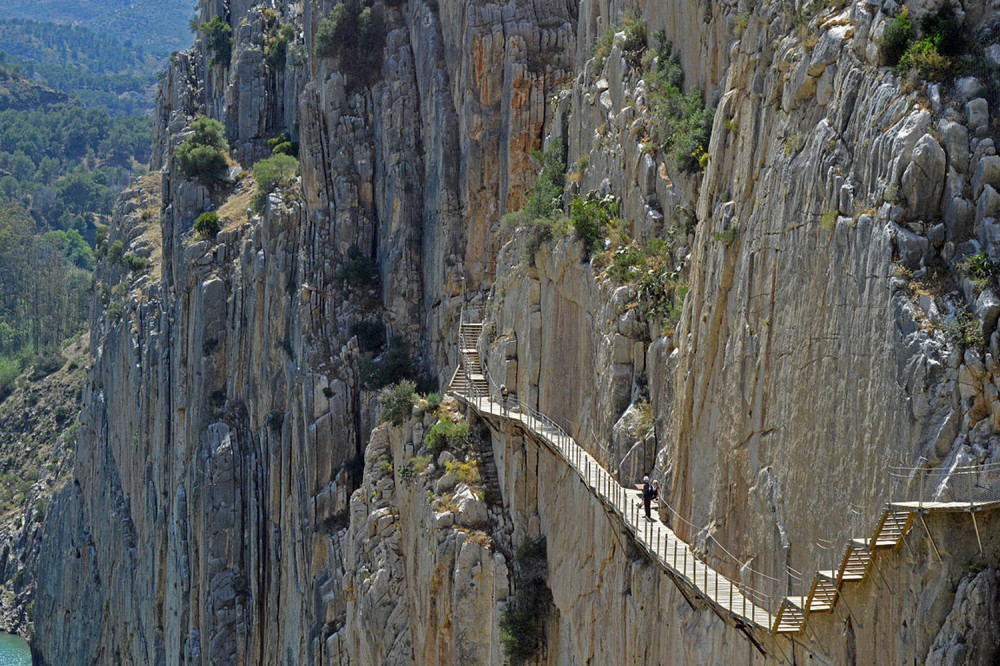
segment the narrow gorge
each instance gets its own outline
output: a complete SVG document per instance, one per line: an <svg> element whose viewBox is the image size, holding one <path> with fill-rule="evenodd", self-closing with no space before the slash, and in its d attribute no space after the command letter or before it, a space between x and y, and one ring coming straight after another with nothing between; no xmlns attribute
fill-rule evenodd
<svg viewBox="0 0 1000 666"><path fill-rule="evenodd" d="M158 87L150 168L119 197L93 279L86 378L70 476L32 529L32 651L39 664L898 664L991 664L1000 656L1000 377L1000 6L998 0L725 0L200 0L195 48L174 53ZM768 615L763 626L708 597L708 572ZM586 452L584 470L517 418L529 415ZM660 484L655 529L640 519L634 488L647 475ZM668 525L704 586L658 555ZM625 514L604 498L622 495Z"/></svg>

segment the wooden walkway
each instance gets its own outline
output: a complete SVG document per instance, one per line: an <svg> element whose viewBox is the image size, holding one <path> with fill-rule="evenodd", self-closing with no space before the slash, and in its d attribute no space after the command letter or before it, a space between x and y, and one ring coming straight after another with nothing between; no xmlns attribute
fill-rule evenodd
<svg viewBox="0 0 1000 666"><path fill-rule="evenodd" d="M475 410L482 418L512 423L549 448L569 465L650 558L666 571L684 592L703 599L720 617L735 624L763 651L748 629L754 628L775 635L801 633L810 613L832 612L845 586L862 582L870 575L876 551L898 548L917 516L930 511L968 511L995 509L999 503L983 503L970 509L970 503L947 502L929 503L903 502L887 504L881 513L872 534L849 540L835 569L816 571L805 595L773 599L725 576L698 559L687 544L657 518L647 521L642 509L639 491L624 487L590 454L551 419L521 404L509 404L507 410L491 398L488 374L482 367L478 350L478 341L483 324L463 322L459 333L461 361L449 385L448 392Z"/></svg>

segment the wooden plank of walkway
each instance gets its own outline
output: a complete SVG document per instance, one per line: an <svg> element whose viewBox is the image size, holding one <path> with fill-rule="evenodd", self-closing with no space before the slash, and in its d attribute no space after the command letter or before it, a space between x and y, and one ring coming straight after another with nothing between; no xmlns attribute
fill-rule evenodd
<svg viewBox="0 0 1000 666"><path fill-rule="evenodd" d="M601 466L596 459L566 434L545 421L532 415L505 409L486 396L470 397L455 393L457 397L483 415L503 418L516 423L557 453L575 470L593 493L608 506L633 536L638 544L656 563L695 590L698 595L716 608L717 612L731 616L743 623L758 627L765 631L770 631L774 618L767 610L758 606L742 593L740 586L696 558L687 543L679 539L672 530L657 519L646 521L642 506L640 492L621 486L608 471Z"/></svg>

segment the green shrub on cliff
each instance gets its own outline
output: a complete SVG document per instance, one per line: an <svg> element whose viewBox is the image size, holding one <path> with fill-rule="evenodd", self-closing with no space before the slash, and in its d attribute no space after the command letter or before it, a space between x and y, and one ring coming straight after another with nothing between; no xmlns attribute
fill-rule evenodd
<svg viewBox="0 0 1000 666"><path fill-rule="evenodd" d="M540 170L535 182L525 195L525 202L520 210L507 214L503 219L502 230L505 234L514 235L521 239L522 259L533 266L535 253L543 245L570 232L570 223L563 210L562 198L566 182L566 166L563 140L557 139L550 143L549 149L544 152L536 150L532 152L532 159Z"/></svg>
<svg viewBox="0 0 1000 666"><path fill-rule="evenodd" d="M676 166L683 172L696 173L702 170L707 162L703 157L709 146L715 109L706 106L701 89L695 88L685 94L683 88L684 75L680 63L669 42L664 42L658 50L655 67L645 77L653 122L651 128L660 140L661 149L672 158Z"/></svg>
<svg viewBox="0 0 1000 666"><path fill-rule="evenodd" d="M880 43L880 53L883 64L894 67L899 63L914 37L914 27L905 7L900 14L888 22Z"/></svg>
<svg viewBox="0 0 1000 666"><path fill-rule="evenodd" d="M371 257L362 252L358 245L352 245L347 252L341 272L341 276L348 284L356 286L373 286L378 282L379 274L377 262Z"/></svg>
<svg viewBox="0 0 1000 666"><path fill-rule="evenodd" d="M197 178L206 184L210 184L221 177L227 166L226 152L229 148L224 127L219 121L202 116L195 120L191 126L193 134L184 141L178 149L176 154L179 169L187 178Z"/></svg>
<svg viewBox="0 0 1000 666"><path fill-rule="evenodd" d="M637 312L645 318L659 322L665 334L671 334L679 320L684 299L688 289L683 277L671 263L670 249L667 241L660 238L652 238L644 247L630 240L613 249L609 249L597 257L597 264L604 266L605 277L622 284L633 284L636 289Z"/></svg>
<svg viewBox="0 0 1000 666"><path fill-rule="evenodd" d="M625 35L621 47L624 56L633 66L637 63L646 47L646 29L645 20L630 13L624 17L621 26L610 26L604 30L594 43L594 54L596 61L595 71L600 72L603 68L604 63L614 45L614 38L616 33L621 32Z"/></svg>
<svg viewBox="0 0 1000 666"><path fill-rule="evenodd" d="M261 212L265 206L268 195L280 187L288 187L294 183L299 174L299 161L291 155L280 153L258 162L253 167L252 172L258 188L250 205L255 212Z"/></svg>
<svg viewBox="0 0 1000 666"><path fill-rule="evenodd" d="M123 264L128 270L134 273L141 273L147 270L150 265L150 260L130 252L125 254L122 257Z"/></svg>
<svg viewBox="0 0 1000 666"><path fill-rule="evenodd" d="M292 24L283 24L278 30L276 35L270 37L264 49L265 55L265 59L270 67L277 68L284 66L289 43L294 41L296 35L295 28Z"/></svg>
<svg viewBox="0 0 1000 666"><path fill-rule="evenodd" d="M375 359L363 358L361 368L363 385L370 390L377 390L386 386L406 380L415 380L417 376L414 360L410 346L404 337L397 335L390 338L384 352Z"/></svg>
<svg viewBox="0 0 1000 666"><path fill-rule="evenodd" d="M207 48L211 52L210 65L228 64L231 58L232 40L232 27L219 16L215 16L210 21L200 24L199 32L205 36Z"/></svg>
<svg viewBox="0 0 1000 666"><path fill-rule="evenodd" d="M341 70L348 76L349 82L369 85L378 79L385 40L385 31L382 13L371 5L370 0L346 0L335 5L328 15L320 21L315 36L314 54L320 59L338 59Z"/></svg>
<svg viewBox="0 0 1000 666"><path fill-rule="evenodd" d="M577 237L583 244L587 256L600 250L610 224L618 216L619 204L616 198L610 196L598 197L597 192L591 192L583 197L574 197L570 203L570 219Z"/></svg>
<svg viewBox="0 0 1000 666"><path fill-rule="evenodd" d="M194 230L201 238L206 239L214 238L221 229L221 223L218 214L212 210L201 214L197 219L194 226Z"/></svg>
<svg viewBox="0 0 1000 666"><path fill-rule="evenodd" d="M904 52L898 59L896 69L898 73L915 73L925 79L942 79L951 73L955 66L954 56L959 55L966 46L959 24L950 7L944 6L938 12L925 14L920 21L922 39L912 42L913 36L912 24L908 33L903 26L897 30L902 36L893 40L906 44ZM895 20L904 26L910 21L904 14ZM893 58L898 46L892 48ZM909 39L904 42L902 38L909 34ZM883 38L883 48L887 41ZM887 28L886 35L890 32Z"/></svg>
<svg viewBox="0 0 1000 666"><path fill-rule="evenodd" d="M439 420L425 435L424 442L435 457L447 448L457 449L461 447L467 442L470 435L470 428L467 421L454 422L447 420Z"/></svg>
<svg viewBox="0 0 1000 666"><path fill-rule="evenodd" d="M380 397L382 409L381 420L397 426L401 425L410 415L416 400L415 384L408 380L403 380L391 388L384 390Z"/></svg>

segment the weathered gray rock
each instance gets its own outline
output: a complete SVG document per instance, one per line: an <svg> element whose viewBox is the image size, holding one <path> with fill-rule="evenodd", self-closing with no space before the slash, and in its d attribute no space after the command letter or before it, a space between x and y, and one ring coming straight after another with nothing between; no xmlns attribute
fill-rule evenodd
<svg viewBox="0 0 1000 666"><path fill-rule="evenodd" d="M965 111L967 118L967 122L969 129L974 131L977 136L981 135L987 128L989 120L989 109L987 101L982 98L976 98L965 104Z"/></svg>
<svg viewBox="0 0 1000 666"><path fill-rule="evenodd" d="M920 219L928 219L937 213L944 187L944 180L947 161L945 152L937 141L930 134L924 134L917 142L912 155L912 161L903 174L901 188L913 215Z"/></svg>
<svg viewBox="0 0 1000 666"><path fill-rule="evenodd" d="M981 322L983 337L987 341L996 329L997 320L1000 315L1000 300L992 289L988 288L983 290L977 299L975 305L976 316Z"/></svg>
<svg viewBox="0 0 1000 666"><path fill-rule="evenodd" d="M896 249L900 259L900 263L912 269L918 268L923 262L929 251L929 242L927 238L893 224L892 231Z"/></svg>
<svg viewBox="0 0 1000 666"><path fill-rule="evenodd" d="M817 541L847 534L848 505L882 506L889 491L888 466L926 456L988 455L995 434L991 361L963 360L934 324L965 308L961 294L912 298L945 225L944 250L951 260L1000 246L1000 234L968 198L969 166L990 155L988 111L976 98L966 106L975 154L947 96L941 102L943 148L928 134L932 119L887 71L872 67L892 4L855 3L814 17L815 48L783 28L790 22L777 3L644 3L648 33L664 30L684 66L686 87L700 86L717 111L705 172L685 174L655 148L647 88L616 45L599 73L591 59L596 36L621 22L621 2L383 3L386 40L378 77L368 86L311 55L317 24L332 4L206 0L200 18L228 15L236 32L230 65L209 67L203 50L176 57L159 95L155 164L161 169L164 218L145 233L116 218L112 237L143 236L155 265L127 302L121 324L95 314L91 343L97 355L86 393L76 479L53 508L40 604L41 651L53 664L117 653L125 663L477 663L502 663L498 614L511 589L504 552L527 539L546 534L555 609L549 629L550 663L732 663L755 654L740 630L685 597L659 568L631 559L617 526L560 459L508 429L490 435L502 504L455 484L460 498L433 497L442 461L404 479L403 473L435 417L417 414L404 426L375 428L379 398L360 387L361 359L349 326L374 318L408 340L442 382L456 366L454 325L463 300L491 298L482 355L523 401L560 419L625 479L653 463L668 502L697 527L674 526L692 541L710 532L742 562L783 577L786 565L812 571ZM563 138L570 166L587 157L578 190L612 192L636 242L670 238L662 259L683 298L664 316L639 313L637 289L607 280L570 237L551 243L527 263L496 222L519 205L536 174L528 154ZM954 584L980 555L972 532L941 533L949 556L939 562L922 540L888 559L896 595L864 591L801 637L794 659L814 653L830 663L923 661L945 622ZM201 108L226 122L239 160L258 155L262 140L287 128L301 143L302 183L271 195L260 217L233 222L216 246L195 244L188 230L194 214L218 193L186 190L169 155L184 128ZM962 642L968 654L989 646L992 608L974 603L952 614L939 648ZM283 71L263 67L265 9L297 29ZM377 262L378 286L344 285L345 254L355 245ZM649 399L654 431L612 438ZM989 20L989 11L965 2L969 30ZM828 229L814 222L826 210L845 214ZM118 269L103 265L97 279L116 285ZM99 610L85 618L65 615L86 602ZM894 189L905 198L872 212ZM732 31L742 11L749 13L738 41ZM363 475L352 461L364 451Z"/></svg>
<svg viewBox="0 0 1000 666"><path fill-rule="evenodd" d="M987 219L1000 217L1000 195L992 186L986 185L979 198L978 204L976 208L976 224L984 224Z"/></svg>
<svg viewBox="0 0 1000 666"><path fill-rule="evenodd" d="M970 626L968 618L995 615L1000 601L1000 587L997 582L997 571L991 567L978 573L964 577L960 582L954 596L953 604L943 625L936 635L924 662L930 666L956 666L960 664L984 664L996 660L1000 635L992 621L986 624L988 635L981 640L969 641L970 633L981 631Z"/></svg>
<svg viewBox="0 0 1000 666"><path fill-rule="evenodd" d="M970 76L966 76L956 80L954 89L957 96L961 101L966 102L976 97L982 89L982 84L976 77Z"/></svg>
<svg viewBox="0 0 1000 666"><path fill-rule="evenodd" d="M973 196L978 198L987 185L991 186L994 190L1000 190L1000 156L992 155L980 159L972 176L972 184Z"/></svg>
<svg viewBox="0 0 1000 666"><path fill-rule="evenodd" d="M969 237L973 232L973 226L975 219L975 206L965 198L955 197L945 203L943 212L944 220L949 232L949 239L960 241Z"/></svg>
<svg viewBox="0 0 1000 666"><path fill-rule="evenodd" d="M946 149L949 165L964 173L968 173L969 163L969 139L968 132L965 126L953 121L943 120L938 123L938 128Z"/></svg>

